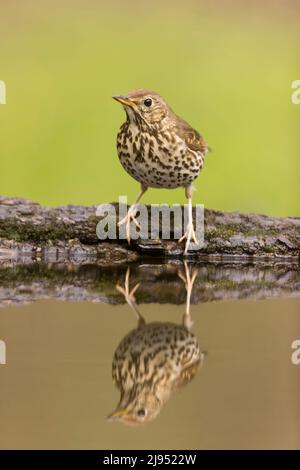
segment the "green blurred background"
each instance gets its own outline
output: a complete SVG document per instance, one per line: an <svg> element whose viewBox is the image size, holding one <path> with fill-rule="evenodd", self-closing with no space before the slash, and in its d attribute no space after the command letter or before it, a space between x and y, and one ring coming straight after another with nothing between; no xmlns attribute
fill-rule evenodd
<svg viewBox="0 0 300 470"><path fill-rule="evenodd" d="M300 206L299 173L300 131L300 107L291 103L291 82L300 78L300 55L299 3L289 1L240 2L219 1L207 2L187 0L183 2L105 1L88 0L32 1L0 0L0 78L7 84L7 104L0 107L0 193L27 197L48 205L73 203L94 204L116 200L120 194L126 194L131 202L137 194L138 184L127 175L118 161L115 145L116 134L125 117L122 108L110 98L112 94L124 93L134 88L147 87L161 93L175 110L203 134L214 151L206 158L206 165L196 184L195 202L218 209L263 212L276 215L298 215ZM180 190L150 190L143 201L157 203L184 202L184 192Z"/></svg>

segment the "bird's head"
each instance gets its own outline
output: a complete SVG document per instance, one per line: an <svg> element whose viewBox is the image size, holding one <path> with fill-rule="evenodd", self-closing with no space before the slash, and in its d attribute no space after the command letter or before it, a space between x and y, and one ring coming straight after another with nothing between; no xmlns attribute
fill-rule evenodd
<svg viewBox="0 0 300 470"><path fill-rule="evenodd" d="M138 123L145 123L149 126L152 126L162 122L169 114L170 110L167 104L159 94L145 89L140 89L129 92L127 95L114 95L113 98L117 101L122 104L130 121Z"/></svg>
<svg viewBox="0 0 300 470"><path fill-rule="evenodd" d="M146 394L146 390L142 391L129 402L130 403L125 404L123 399L117 407L115 411L108 416L108 421L118 421L126 425L140 425L154 420L161 410L163 403L157 398L153 392L148 391Z"/></svg>

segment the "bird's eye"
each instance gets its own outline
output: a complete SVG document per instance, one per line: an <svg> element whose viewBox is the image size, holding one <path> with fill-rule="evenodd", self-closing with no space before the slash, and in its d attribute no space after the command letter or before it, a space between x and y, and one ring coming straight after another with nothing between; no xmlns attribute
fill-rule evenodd
<svg viewBox="0 0 300 470"><path fill-rule="evenodd" d="M137 415L140 417L145 417L146 415L146 410L144 408L140 408L137 412Z"/></svg>
<svg viewBox="0 0 300 470"><path fill-rule="evenodd" d="M150 107L152 104L152 99L150 98L148 98L144 100L144 104L146 107Z"/></svg>

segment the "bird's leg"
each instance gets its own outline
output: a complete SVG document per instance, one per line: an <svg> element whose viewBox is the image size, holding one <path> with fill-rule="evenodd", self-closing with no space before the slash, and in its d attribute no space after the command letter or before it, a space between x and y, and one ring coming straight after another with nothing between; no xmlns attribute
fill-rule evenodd
<svg viewBox="0 0 300 470"><path fill-rule="evenodd" d="M188 221L185 233L184 234L179 240L179 243L186 239L186 244L184 254L187 254L190 244L191 240L193 240L197 245L198 243L195 232L193 223L192 208L192 197L193 189L194 189L192 185L191 185L187 187L186 186L185 192L186 196L188 199Z"/></svg>
<svg viewBox="0 0 300 470"><path fill-rule="evenodd" d="M118 226L120 226L125 223L126 225L126 237L129 244L130 244L130 224L132 220L139 229L141 228L135 217L137 210L137 205L144 194L146 192L147 188L146 186L141 185L141 189L139 194L134 204L132 204L127 212L126 216L120 221L118 222Z"/></svg>
<svg viewBox="0 0 300 470"><path fill-rule="evenodd" d="M128 268L126 272L124 288L118 285L116 285L116 289L122 294L124 295L125 299L128 304L134 311L137 317L138 322L138 326L145 324L145 321L138 309L136 304L136 300L134 295L140 285L140 283L136 284L132 289L130 292L130 286L129 288L130 280L130 268Z"/></svg>
<svg viewBox="0 0 300 470"><path fill-rule="evenodd" d="M190 311L190 303L193 286L193 285L198 274L198 269L192 269L190 273L190 271L188 265L186 261L184 261L185 273L186 274L182 274L180 271L178 274L185 284L187 294L186 299L186 309L185 313L183 317L183 323L185 327L189 330L190 330L193 325L193 322L191 318Z"/></svg>

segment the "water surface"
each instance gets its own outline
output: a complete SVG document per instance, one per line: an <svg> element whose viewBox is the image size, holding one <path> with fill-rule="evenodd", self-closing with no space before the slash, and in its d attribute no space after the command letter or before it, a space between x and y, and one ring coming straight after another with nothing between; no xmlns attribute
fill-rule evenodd
<svg viewBox="0 0 300 470"><path fill-rule="evenodd" d="M23 306L11 306L0 309L0 338L6 342L6 365L0 365L1 396L0 409L1 430L0 447L5 449L24 448L70 449L195 448L206 449L225 448L300 448L300 367L291 363L291 343L300 337L300 298L281 298L265 300L232 300L192 304L190 312L194 322L193 331L205 356L202 366L191 381L174 392L154 421L137 427L128 427L119 422L109 422L106 418L115 408L121 396L112 381L111 372L113 355L122 338L137 325L135 313L127 304L109 305L97 302L71 302L52 300L40 300ZM146 321L181 323L186 305L142 303L137 307Z"/></svg>

